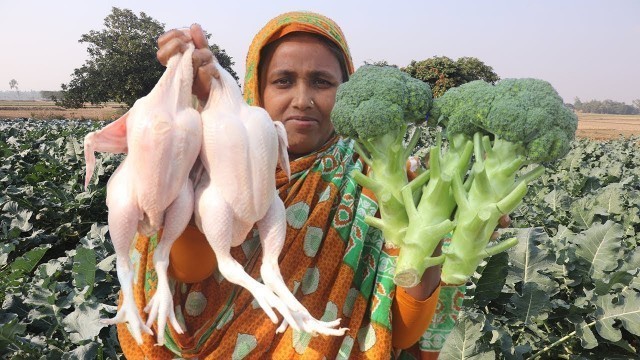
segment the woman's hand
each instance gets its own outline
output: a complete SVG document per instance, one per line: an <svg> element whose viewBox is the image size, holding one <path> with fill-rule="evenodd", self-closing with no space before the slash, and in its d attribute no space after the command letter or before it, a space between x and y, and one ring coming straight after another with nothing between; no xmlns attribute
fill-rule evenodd
<svg viewBox="0 0 640 360"><path fill-rule="evenodd" d="M508 214L507 214L500 217L498 225L501 228L507 228L511 225L511 220ZM491 237L491 240L494 241L498 239L499 237L499 233L498 231L494 231Z"/></svg>
<svg viewBox="0 0 640 360"><path fill-rule="evenodd" d="M193 24L189 29L174 29L165 33L158 38L158 46L157 57L160 62L166 66L170 58L174 55L185 51L189 42L193 42L195 49L193 53L192 59L194 71L194 79L192 89L193 94L197 96L200 101L204 102L208 99L211 83L211 77L219 78L220 75L215 66L216 60L209 48L207 40L201 27L197 24Z"/></svg>

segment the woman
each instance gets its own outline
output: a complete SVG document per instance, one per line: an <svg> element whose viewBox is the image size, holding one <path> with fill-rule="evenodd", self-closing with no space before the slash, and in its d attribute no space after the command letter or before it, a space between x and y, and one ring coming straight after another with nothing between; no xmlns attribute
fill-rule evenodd
<svg viewBox="0 0 640 360"><path fill-rule="evenodd" d="M276 334L277 324L273 324L259 307L254 306L249 292L222 279L216 271L210 276L180 269L180 259L188 258L187 263L215 264L210 255L205 255L206 241L196 228L188 228L172 249L174 303L179 320L187 331L182 335L168 329L166 347L154 347L154 337L145 335L142 347L135 344L123 323L118 326L120 342L127 358L171 358L175 356L213 359L234 358L388 358L396 349L405 348L415 343L431 321L439 293L440 268L428 268L420 284L412 289L396 288L392 280L394 255L385 250L380 232L363 223L364 215L375 215L377 206L370 192L357 186L348 174L354 169L363 170L364 166L353 149L353 143L335 135L330 119L337 88L354 70L348 48L341 30L334 22L321 15L305 12L295 12L281 15L269 22L254 38L248 54L244 93L248 104L264 107L273 119L282 121L287 131L292 177L289 181L281 170L276 173L279 194L287 208L287 237L280 259L280 269L287 285L315 318L326 320L342 318L341 326L350 329L343 337L313 336L288 328L283 334ZM165 64L171 55L183 50L187 42L193 41L197 48L193 60L196 71L193 92L203 104L208 96L210 78L219 76L212 65L214 60L200 27L195 25L190 32L170 31L159 39L158 59ZM155 287L152 257L157 238L138 238L134 257L139 263L135 293L141 312ZM232 254L254 278L259 276L260 249L257 237L250 234L245 244L232 249Z"/></svg>

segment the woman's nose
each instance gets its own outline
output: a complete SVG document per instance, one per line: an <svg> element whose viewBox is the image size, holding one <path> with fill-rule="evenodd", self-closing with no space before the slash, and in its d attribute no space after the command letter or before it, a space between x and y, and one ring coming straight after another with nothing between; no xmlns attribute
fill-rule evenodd
<svg viewBox="0 0 640 360"><path fill-rule="evenodd" d="M293 106L298 109L307 109L312 107L315 105L312 94L311 92L305 89L299 89L296 94L293 101Z"/></svg>

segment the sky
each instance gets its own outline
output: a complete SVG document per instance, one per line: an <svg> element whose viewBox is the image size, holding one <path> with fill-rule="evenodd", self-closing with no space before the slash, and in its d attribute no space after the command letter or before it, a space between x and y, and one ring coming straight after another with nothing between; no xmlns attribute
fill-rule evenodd
<svg viewBox="0 0 640 360"><path fill-rule="evenodd" d="M20 90L60 90L60 84L69 82L74 69L79 68L87 59L86 45L77 42L83 34L104 29L104 19L114 7L130 9L137 14L144 12L170 29L198 23L212 35L210 42L218 44L235 60L234 69L242 79L246 53L253 37L272 17L291 10L308 10L318 12L335 20L345 33L356 67L368 62L385 60L400 67L435 56L445 56L455 59L465 56L475 57L492 67L501 78L535 77L549 81L567 102L610 99L631 104L632 100L640 98L640 0L425 0L419 1L397 0L339 0L284 0L166 1L62 0L56 1L0 0L0 91L10 90L9 80L16 79Z"/></svg>

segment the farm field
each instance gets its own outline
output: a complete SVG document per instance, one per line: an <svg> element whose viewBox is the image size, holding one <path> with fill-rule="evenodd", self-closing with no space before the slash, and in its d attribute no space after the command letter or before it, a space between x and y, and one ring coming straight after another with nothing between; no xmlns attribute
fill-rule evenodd
<svg viewBox="0 0 640 360"><path fill-rule="evenodd" d="M103 106L95 106L88 104L85 108L75 109L67 109L57 106L51 101L0 101L0 119L28 118L37 119L80 119L105 120L114 120L124 113L126 109L123 104L113 103L108 103Z"/></svg>
<svg viewBox="0 0 640 360"><path fill-rule="evenodd" d="M621 115L599 114L578 113L579 122L576 136L581 137L601 140L608 139L617 138L621 136L627 137L640 135L640 115Z"/></svg>
<svg viewBox="0 0 640 360"><path fill-rule="evenodd" d="M549 166L545 174L531 184L522 205L511 213L511 229L501 230L501 240L514 236L520 241L512 249L489 258L467 285L455 327L445 343L440 357L463 359L636 359L640 351L640 191L640 159L637 155L640 117L580 114L579 137L565 158ZM98 154L94 176L88 188L84 188L85 166L82 142L86 134L103 126L100 122L87 119L108 119L75 113L44 103L0 103L0 315L0 359L123 359L114 326L107 326L99 320L115 315L119 287L115 266L115 257L107 226L106 183L122 159L122 155ZM112 103L109 107L79 110L124 112L124 108ZM55 115L35 117L48 120L29 119L36 110ZM475 354L472 358L461 354L469 352ZM619 134L636 136L622 139Z"/></svg>
<svg viewBox="0 0 640 360"><path fill-rule="evenodd" d="M108 103L104 106L96 106L88 105L84 108L78 109L67 109L56 106L52 101L0 101L0 119L28 118L37 119L74 119L113 120L119 117L126 109L123 104ZM578 113L579 121L577 136L583 138L589 138L599 140L613 139L621 137L640 136L640 115L619 115Z"/></svg>

